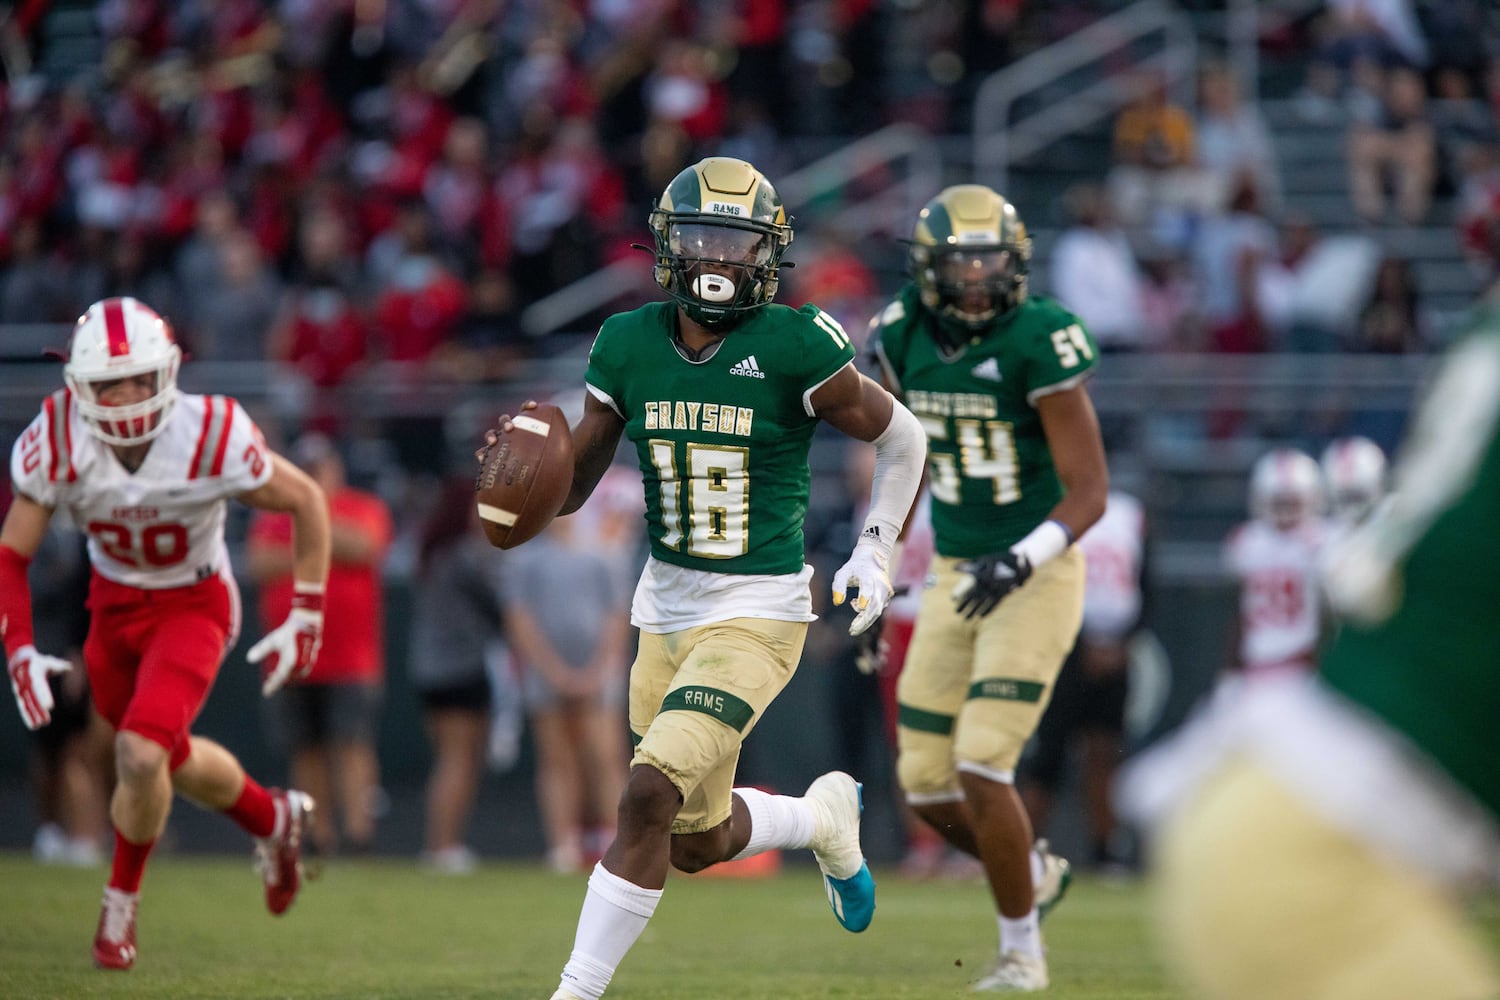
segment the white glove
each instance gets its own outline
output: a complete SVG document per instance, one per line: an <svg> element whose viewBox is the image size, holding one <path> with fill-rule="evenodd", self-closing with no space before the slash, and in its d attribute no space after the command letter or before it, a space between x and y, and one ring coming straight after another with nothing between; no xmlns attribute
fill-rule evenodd
<svg viewBox="0 0 1500 1000"><path fill-rule="evenodd" d="M858 636L879 619L892 598L893 588L889 578L890 553L878 542L861 538L847 562L834 575L832 581L832 599L835 606L844 604L847 591L852 588L859 592L851 603L857 613L849 628L850 636Z"/></svg>
<svg viewBox="0 0 1500 1000"><path fill-rule="evenodd" d="M248 651L247 660L254 664L266 659L266 664L262 668L263 681L262 694L267 697L271 696L289 681L306 677L315 663L321 640L323 617L321 606L316 609L294 605L283 624L265 636Z"/></svg>
<svg viewBox="0 0 1500 1000"><path fill-rule="evenodd" d="M8 671L16 702L25 723L29 729L35 730L50 723L54 699L48 680L48 675L65 673L73 667L69 660L39 653L31 644L19 648L9 659Z"/></svg>

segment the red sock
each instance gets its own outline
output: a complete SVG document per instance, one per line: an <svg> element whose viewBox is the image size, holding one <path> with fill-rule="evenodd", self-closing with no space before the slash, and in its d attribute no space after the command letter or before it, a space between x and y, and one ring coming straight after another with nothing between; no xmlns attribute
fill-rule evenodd
<svg viewBox="0 0 1500 1000"><path fill-rule="evenodd" d="M243 790L237 800L225 813L253 836L261 838L268 837L274 833L276 824L276 809L274 800L267 790L246 774Z"/></svg>
<svg viewBox="0 0 1500 1000"><path fill-rule="evenodd" d="M126 840L119 831L115 829L115 847L109 886L125 892L138 893L148 857L155 844L154 840L139 845Z"/></svg>

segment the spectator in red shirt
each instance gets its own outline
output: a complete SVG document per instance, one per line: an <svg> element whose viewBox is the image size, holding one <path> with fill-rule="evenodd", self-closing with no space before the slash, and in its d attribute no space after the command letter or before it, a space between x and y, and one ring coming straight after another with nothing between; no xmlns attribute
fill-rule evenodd
<svg viewBox="0 0 1500 1000"><path fill-rule="evenodd" d="M327 494L333 535L332 564L325 594L326 625L318 664L306 679L283 689L267 702L267 722L273 739L290 757L290 775L320 803L337 804L338 822L332 809L318 809L312 821L312 845L321 853L334 854L341 845L352 854L369 850L374 838L379 775L376 741L384 684L382 563L393 536L391 512L378 496L347 486L343 463L329 438L316 433L302 436L290 453ZM252 520L248 538L249 571L259 587L262 619L278 623L284 619L292 599L290 517L269 513Z"/></svg>

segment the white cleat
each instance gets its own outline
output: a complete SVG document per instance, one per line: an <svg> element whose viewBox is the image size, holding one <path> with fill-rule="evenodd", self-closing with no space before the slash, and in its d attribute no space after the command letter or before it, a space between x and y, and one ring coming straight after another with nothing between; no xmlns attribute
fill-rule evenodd
<svg viewBox="0 0 1500 1000"><path fill-rule="evenodd" d="M836 918L845 929L858 933L869 927L875 907L875 885L859 844L860 818L862 811L862 786L846 773L833 770L814 780L803 796L814 815L814 834L809 845L824 876L825 890Z"/></svg>
<svg viewBox="0 0 1500 1000"><path fill-rule="evenodd" d="M560 988L551 996L550 1000L584 1000L580 997L575 994Z"/></svg>
<svg viewBox="0 0 1500 1000"><path fill-rule="evenodd" d="M1052 853L1047 839L1040 839L1035 842L1034 850L1040 859L1042 867L1042 877L1036 881L1034 889L1034 899L1039 919L1045 918L1062 899L1068 890L1072 879L1071 866L1067 860Z"/></svg>
<svg viewBox="0 0 1500 1000"><path fill-rule="evenodd" d="M974 984L972 992L1030 992L1044 990L1050 985L1045 959L1031 956L1018 951L1010 951L1001 954L993 971Z"/></svg>

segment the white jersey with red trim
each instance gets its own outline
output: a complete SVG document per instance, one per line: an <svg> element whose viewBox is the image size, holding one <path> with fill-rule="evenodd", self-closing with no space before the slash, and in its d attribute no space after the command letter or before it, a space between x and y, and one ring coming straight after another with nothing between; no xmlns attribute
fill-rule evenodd
<svg viewBox="0 0 1500 1000"><path fill-rule="evenodd" d="M1142 563L1144 555L1146 524L1144 507L1136 497L1119 491L1109 491L1105 513L1082 535L1077 544L1086 559L1086 585L1082 631L1086 637L1097 640L1122 640L1137 624L1142 608Z"/></svg>
<svg viewBox="0 0 1500 1000"><path fill-rule="evenodd" d="M229 569L224 535L225 499L263 486L272 476L271 455L257 426L232 397L182 394L161 433L152 441L141 467L132 474L119 462L112 447L96 438L85 425L68 390L59 390L46 399L39 414L14 445L10 461L14 490L51 509L65 508L88 537L89 556L96 571L114 582L145 589L162 589L193 584Z"/></svg>
<svg viewBox="0 0 1500 1000"><path fill-rule="evenodd" d="M1286 531L1256 519L1239 526L1227 540L1225 556L1227 569L1242 583L1239 607L1242 628L1239 653L1243 669L1251 671L1287 666L1308 669L1313 666L1321 631L1321 607L1318 572L1321 556L1330 532L1325 519L1313 517Z"/></svg>

